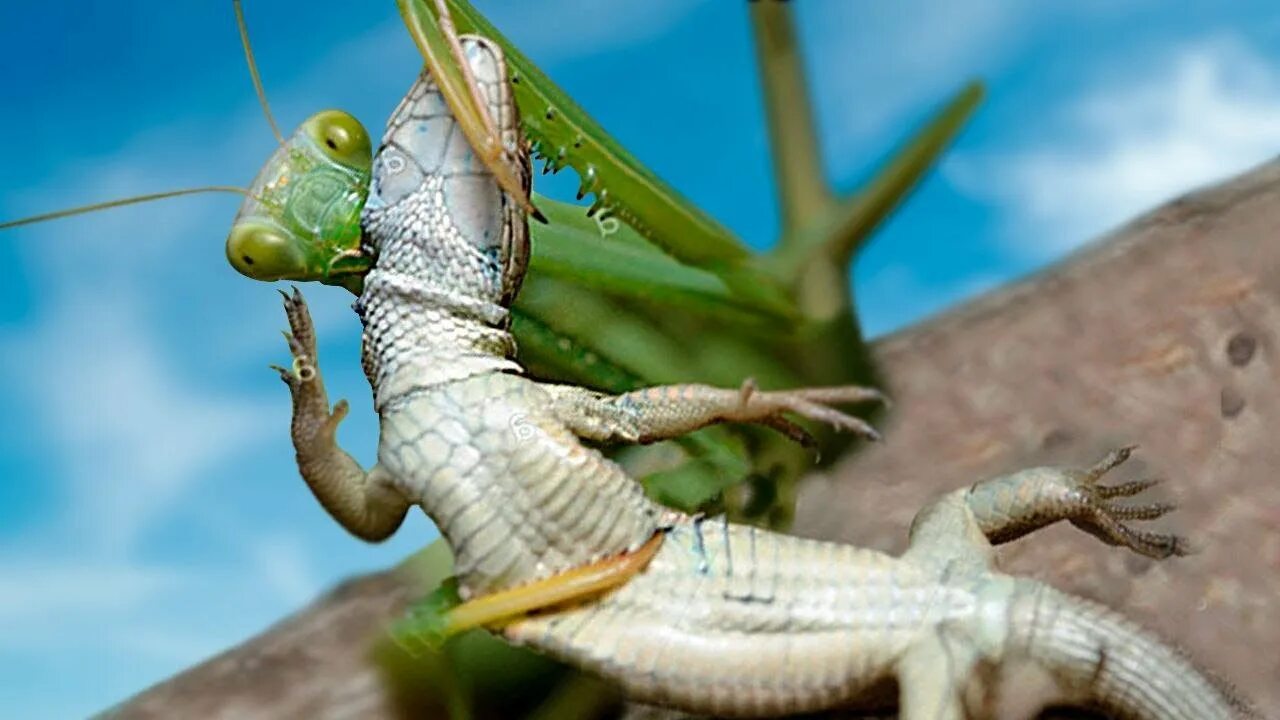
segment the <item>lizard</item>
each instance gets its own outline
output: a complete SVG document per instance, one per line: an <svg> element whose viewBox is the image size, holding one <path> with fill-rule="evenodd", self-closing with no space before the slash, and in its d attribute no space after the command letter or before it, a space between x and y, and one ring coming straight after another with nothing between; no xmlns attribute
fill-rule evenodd
<svg viewBox="0 0 1280 720"><path fill-rule="evenodd" d="M1025 662L1047 670L1076 701L1125 717L1155 720L1207 720L1253 716L1246 702L1154 635L1104 606L996 570L992 547L1064 519L1106 541L1158 559L1188 552L1185 538L1136 529L1128 522L1160 518L1172 505L1119 503L1151 486L1146 480L1105 486L1100 479L1131 454L1120 448L1086 469L1038 467L985 480L943 496L916 515L903 556L786 535L668 509L651 501L621 467L582 442L652 442L720 422L755 422L792 432L789 413L870 435L865 424L833 406L879 397L866 388L847 387L768 391L688 385L645 389L616 396L528 378L516 360L507 312L524 276L529 250L524 213L472 154L428 73L422 74L392 116L373 164L373 184L360 218L362 251L375 258L355 305L364 327L362 357L381 425L376 465L366 470L336 443L335 430L348 411L344 400L330 407L317 360L315 331L301 293L284 294L293 366L279 369L294 403L291 433L301 474L325 509L349 532L371 542L391 536L414 504L428 513L453 550L461 596L481 599L551 582L579 568L649 548L650 556L626 581L608 592L493 624L500 636L608 679L635 701L719 716L764 717L838 707L884 707L896 701L905 720L967 718L973 688L984 689L990 670ZM522 147L501 52L492 42L465 36L465 58L508 149ZM530 182L526 152L521 182Z"/></svg>

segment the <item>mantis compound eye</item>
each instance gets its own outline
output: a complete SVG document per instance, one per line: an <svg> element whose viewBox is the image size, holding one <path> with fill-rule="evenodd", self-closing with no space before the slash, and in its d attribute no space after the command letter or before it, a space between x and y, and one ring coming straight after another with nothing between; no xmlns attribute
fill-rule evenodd
<svg viewBox="0 0 1280 720"><path fill-rule="evenodd" d="M256 223L236 223L227 238L226 253L228 261L239 273L254 279L267 281L300 278L306 271L306 260L296 241L279 229Z"/></svg>
<svg viewBox="0 0 1280 720"><path fill-rule="evenodd" d="M303 124L305 130L327 156L336 162L358 170L369 170L372 158L372 150L370 138L364 127L354 116L339 110L326 110L312 116Z"/></svg>

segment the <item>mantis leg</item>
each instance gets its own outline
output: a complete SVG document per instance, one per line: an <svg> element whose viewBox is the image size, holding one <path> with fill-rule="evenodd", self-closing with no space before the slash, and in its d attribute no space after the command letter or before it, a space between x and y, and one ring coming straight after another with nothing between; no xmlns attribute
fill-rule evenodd
<svg viewBox="0 0 1280 720"><path fill-rule="evenodd" d="M451 610L447 615L449 634L476 627L498 625L536 611L582 601L622 585L643 569L661 546L663 534L658 532L644 545L632 552L624 553L518 587L474 598Z"/></svg>
<svg viewBox="0 0 1280 720"><path fill-rule="evenodd" d="M650 442L676 437L712 424L727 422L764 424L804 443L808 433L784 417L787 412L871 439L879 439L878 433L862 419L836 409L830 405L884 400L876 389L854 386L808 388L780 391L760 391L750 379L736 390L693 384L659 386L612 396L573 386L543 385L553 398L553 409L558 418L580 437L600 441Z"/></svg>
<svg viewBox="0 0 1280 720"><path fill-rule="evenodd" d="M410 611L410 618L392 634L404 645L409 645L408 640L414 640L435 648L454 635L479 627L497 628L532 613L584 602L623 585L645 568L661 546L664 534L659 532L638 549L607 558L517 587L480 596L455 604L456 600L441 602L433 597Z"/></svg>
<svg viewBox="0 0 1280 720"><path fill-rule="evenodd" d="M300 472L323 507L347 530L358 537L374 542L387 538L401 525L410 503L393 487L391 474L379 465L365 472L356 460L336 445L335 430L348 411L346 401L340 401L330 413L327 395L318 367L314 328L302 294L296 288L291 296L282 292L291 330L286 335L294 360L291 368L276 368L291 391L293 406L291 432Z"/></svg>
<svg viewBox="0 0 1280 720"><path fill-rule="evenodd" d="M540 221L546 222L545 218L532 204L522 179L519 142L519 136L504 138L498 129L499 125L490 114L484 97L472 73L445 0L433 0L434 12L426 7L426 0L398 0L399 8L408 28L443 96L477 157L493 174L496 181L525 211ZM515 112L514 103L504 75L502 86L504 112Z"/></svg>

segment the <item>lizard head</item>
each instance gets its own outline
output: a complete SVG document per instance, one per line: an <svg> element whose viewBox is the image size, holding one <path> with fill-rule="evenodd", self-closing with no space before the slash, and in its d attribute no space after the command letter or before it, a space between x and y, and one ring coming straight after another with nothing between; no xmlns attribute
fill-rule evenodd
<svg viewBox="0 0 1280 720"><path fill-rule="evenodd" d="M376 257L376 267L430 288L436 296L453 298L464 306L475 302L508 306L518 290L527 267L529 249L527 219L518 202L503 191L486 165L477 157L431 76L424 70L391 117L373 164L372 184L362 217L364 254ZM527 145L523 143L500 48L481 37L462 37L464 54L508 152L519 158L519 179L527 195L531 177Z"/></svg>
<svg viewBox="0 0 1280 720"><path fill-rule="evenodd" d="M371 145L368 133L352 115L338 110L326 110L310 116L275 152L255 178L233 224L226 243L226 258L237 271L251 278L266 281L284 280L315 281L355 288L372 261L360 251L359 215L367 197L371 170Z"/></svg>

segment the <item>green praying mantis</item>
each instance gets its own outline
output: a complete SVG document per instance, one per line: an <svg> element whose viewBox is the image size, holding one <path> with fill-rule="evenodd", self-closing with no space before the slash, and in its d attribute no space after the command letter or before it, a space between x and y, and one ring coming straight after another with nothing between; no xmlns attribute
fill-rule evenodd
<svg viewBox="0 0 1280 720"><path fill-rule="evenodd" d="M509 63L525 136L546 170L572 169L580 179L578 198L592 197L587 208L534 194L523 203L533 216L531 270L514 312L513 326L525 364L540 375L613 392L683 380L730 386L750 376L766 387L869 382L874 374L855 319L847 269L857 249L920 180L978 103L982 89L974 83L961 90L854 196L838 201L813 174L812 128L805 103L778 101L783 88L802 87L789 4L752 2L750 9L761 49L766 95L775 99L770 117L787 224L776 248L765 255L752 252L726 228L693 205L631 155L465 0L398 0L407 27L474 148L514 197L521 195L509 180L513 152L493 140L492 124L471 92L455 43L458 33L479 33L500 44ZM310 116L287 139L276 130L280 145L248 188L209 188L246 195L225 243L228 263L246 277L263 281L319 282L358 292L370 260L360 249L358 217L368 191L371 151L369 134L356 118L342 111L326 110ZM745 429L710 428L685 438L678 449L630 449L623 458L658 499L682 509L713 508L740 519L777 526L789 521L794 481L814 463L812 454L776 435ZM0 228L206 190L171 191L97 204L1 224ZM484 652L508 658L504 670L546 662L490 642ZM455 709L471 704L449 679L432 683ZM266 106L239 3L235 4L252 78ZM839 438L818 434L817 449L828 459L840 449ZM424 586L438 582L441 564L428 561ZM478 641L464 636L456 654ZM417 665L433 662L429 653L418 656ZM441 667L436 670L451 677L460 669Z"/></svg>
<svg viewBox="0 0 1280 720"><path fill-rule="evenodd" d="M872 371L849 298L848 264L863 240L915 185L975 107L982 89L974 83L961 90L858 194L843 202L805 203L822 211L808 218L788 211L789 224L776 250L758 255L641 164L465 0L397 0L405 24L478 155L534 218L530 279L515 309L514 329L526 363L541 374L618 393L642 385L681 380L725 384L753 376L764 387L870 381ZM239 273L261 281L321 282L358 292L370 259L360 251L358 217L368 190L371 151L368 133L356 118L340 110L325 110L308 117L289 138L281 136L266 104L239 2L233 2L253 81L280 146L247 189L218 187L171 191L65 210L2 224L0 228L207 190L241 192L246 197L227 237L227 260ZM715 504L737 518L784 526L789 518L790 485L813 459L779 438L715 427L682 440L683 454L635 452L649 490L663 501L687 510ZM578 198L593 197L589 208L522 193L513 178L514 149L502 147L472 89L457 41L459 33L479 33L498 43L507 55L525 135L548 172L570 167L580 178ZM794 38L787 4L755 2L750 6L764 58L766 90L796 85L802 79L794 62ZM802 154L807 108L797 114L772 114L781 180L796 176L794 157ZM818 449L828 455L840 448L835 438L818 435ZM821 280L829 286L826 298L811 291Z"/></svg>

